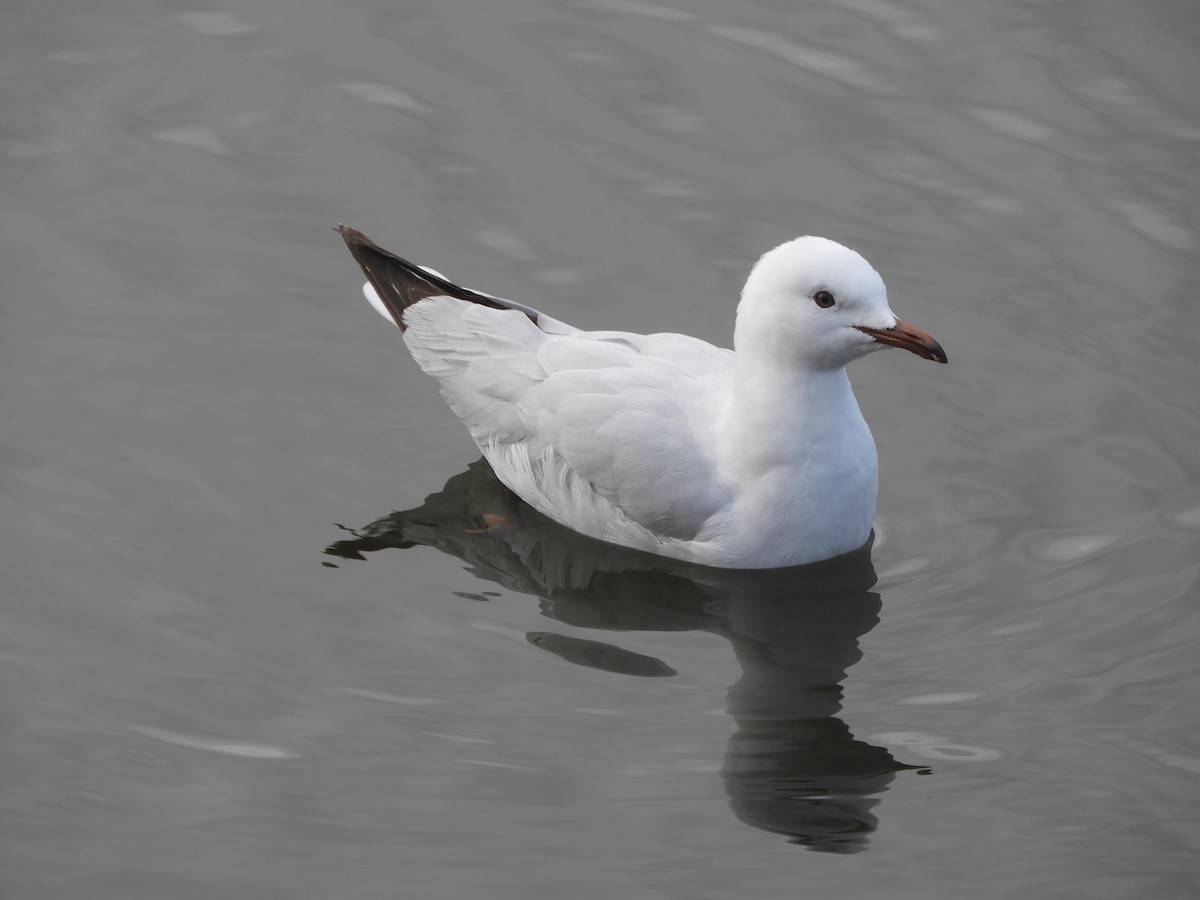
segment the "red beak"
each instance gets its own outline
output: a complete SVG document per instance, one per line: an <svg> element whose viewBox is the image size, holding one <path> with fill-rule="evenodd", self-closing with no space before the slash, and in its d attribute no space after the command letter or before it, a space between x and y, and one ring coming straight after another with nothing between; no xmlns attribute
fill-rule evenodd
<svg viewBox="0 0 1200 900"><path fill-rule="evenodd" d="M929 334L901 320L897 320L895 325L889 329L876 329L863 326L855 326L861 331L873 337L877 342L907 350L923 358L944 364L948 362L947 355L938 342Z"/></svg>

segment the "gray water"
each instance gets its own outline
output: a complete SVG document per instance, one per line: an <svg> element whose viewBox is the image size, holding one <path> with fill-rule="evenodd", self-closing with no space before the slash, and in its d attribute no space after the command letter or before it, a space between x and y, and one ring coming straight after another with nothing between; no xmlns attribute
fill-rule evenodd
<svg viewBox="0 0 1200 900"><path fill-rule="evenodd" d="M0 609L0 884L4 898L667 898L1192 897L1200 887L1197 576L1200 571L1198 160L1200 153L1200 17L1191 3L774 2L248 0L223 7L142 1L17 2L3 12L0 155L3 597ZM876 545L836 566L750 579L629 557L578 539L522 510L479 465L469 437L359 292L360 274L331 226L341 220L466 284L525 301L582 327L685 331L727 345L737 289L759 253L799 233L821 233L861 250L887 279L893 308L947 347L948 368L890 351L853 364L851 376L882 455ZM482 515L515 511L527 526L512 534L478 535Z"/></svg>

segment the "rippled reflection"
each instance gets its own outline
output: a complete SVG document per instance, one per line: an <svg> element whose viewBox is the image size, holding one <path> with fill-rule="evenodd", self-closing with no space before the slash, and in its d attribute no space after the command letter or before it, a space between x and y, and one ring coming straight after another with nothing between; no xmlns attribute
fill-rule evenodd
<svg viewBox="0 0 1200 900"><path fill-rule="evenodd" d="M523 503L497 480L481 459L415 509L384 516L326 549L329 554L353 560L380 549L429 545L467 561L476 576L540 598L544 614L567 625L613 631L707 631L729 640L743 673L727 692L727 709L736 724L721 772L733 812L741 821L815 850L849 854L864 849L877 821L872 810L898 770L917 768L898 763L886 749L857 740L839 717L846 670L860 659L858 640L876 624L880 603L868 546L836 560L784 570L736 572L693 566L595 541L560 527ZM528 634L530 643L574 664L641 677L667 677L676 673L662 660L629 651L611 642L580 639L547 631Z"/></svg>

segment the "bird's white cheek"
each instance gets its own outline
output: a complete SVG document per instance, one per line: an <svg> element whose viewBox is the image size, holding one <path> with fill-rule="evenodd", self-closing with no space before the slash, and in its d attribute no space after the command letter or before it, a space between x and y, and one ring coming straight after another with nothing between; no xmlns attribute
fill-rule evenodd
<svg viewBox="0 0 1200 900"><path fill-rule="evenodd" d="M857 327L851 326L843 333L846 344L845 354L847 361L865 356L869 354L885 348L885 345L880 343L870 336L860 331Z"/></svg>

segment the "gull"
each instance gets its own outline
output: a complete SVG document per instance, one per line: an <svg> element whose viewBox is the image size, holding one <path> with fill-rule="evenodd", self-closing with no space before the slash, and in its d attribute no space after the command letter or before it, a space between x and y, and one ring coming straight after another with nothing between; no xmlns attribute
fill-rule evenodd
<svg viewBox="0 0 1200 900"><path fill-rule="evenodd" d="M569 529L603 541L705 566L738 569L783 568L829 559L861 548L870 538L878 491L878 452L845 373L848 362L885 347L900 347L926 359L946 364L946 353L929 334L897 318L889 306L884 281L862 255L829 239L807 235L785 243L759 258L740 295L731 351L683 334L580 330L520 303L456 285L434 270L405 261L345 224L337 228L368 279L362 290L374 308L402 330L404 342L421 369L439 382L442 395L465 425L499 480L535 509Z"/></svg>

